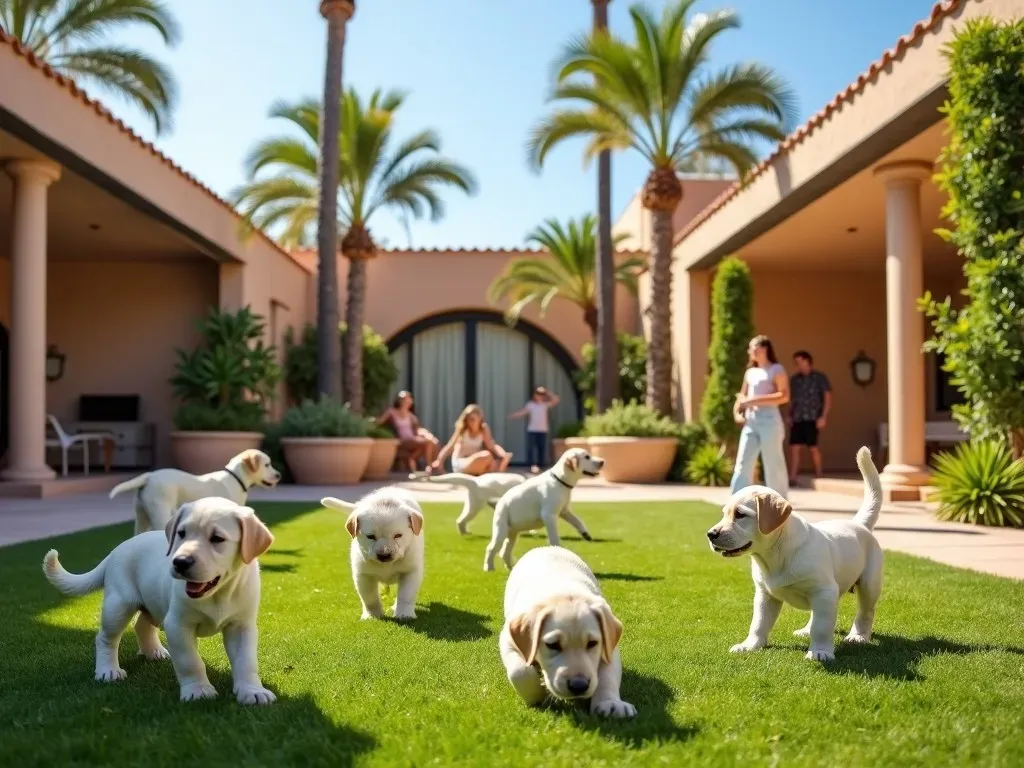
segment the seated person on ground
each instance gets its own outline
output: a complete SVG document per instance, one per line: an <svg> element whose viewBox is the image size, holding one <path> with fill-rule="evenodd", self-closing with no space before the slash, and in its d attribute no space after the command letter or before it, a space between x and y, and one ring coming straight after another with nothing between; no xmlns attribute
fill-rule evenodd
<svg viewBox="0 0 1024 768"><path fill-rule="evenodd" d="M427 471L440 471L447 456L452 456L452 471L477 476L490 472L501 472L506 470L512 456L493 440L490 428L485 422L482 409L477 404L471 404L465 408L456 421L453 435L430 466Z"/></svg>

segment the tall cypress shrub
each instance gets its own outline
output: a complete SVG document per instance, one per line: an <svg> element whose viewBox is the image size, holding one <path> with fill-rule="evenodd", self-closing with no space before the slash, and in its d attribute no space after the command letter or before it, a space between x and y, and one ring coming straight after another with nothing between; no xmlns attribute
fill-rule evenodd
<svg viewBox="0 0 1024 768"><path fill-rule="evenodd" d="M711 341L708 352L709 370L706 387L701 405L701 419L711 436L721 442L731 445L738 439L739 428L734 421L732 413L735 397L742 383L747 360L747 345L754 334L753 315L753 285L748 266L738 258L728 257L720 263L712 285Z"/></svg>
<svg viewBox="0 0 1024 768"><path fill-rule="evenodd" d="M946 50L950 76L949 99L943 108L948 120L950 141L942 155L938 184L950 196L943 212L951 227L938 233L956 247L963 260L967 302L961 310L952 309L949 298L939 302L926 295L921 306L934 322L935 336L925 349L942 353L952 382L963 393L966 402L954 408L954 416L974 438L1008 440L1015 458L1024 456L1024 20L1006 24L985 18L970 21Z"/></svg>

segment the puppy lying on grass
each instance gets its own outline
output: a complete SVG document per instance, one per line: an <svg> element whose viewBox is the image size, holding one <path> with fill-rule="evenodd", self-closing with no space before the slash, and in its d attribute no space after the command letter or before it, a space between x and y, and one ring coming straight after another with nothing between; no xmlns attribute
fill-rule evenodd
<svg viewBox="0 0 1024 768"><path fill-rule="evenodd" d="M398 591L394 609L394 618L404 620L416 619L415 602L423 576L424 564L423 512L412 494L398 487L386 487L370 493L355 504L327 496L320 501L324 507L351 512L344 526L351 537L350 558L353 581L363 607L362 619L383 618L384 614L380 592L381 585L398 584Z"/></svg>

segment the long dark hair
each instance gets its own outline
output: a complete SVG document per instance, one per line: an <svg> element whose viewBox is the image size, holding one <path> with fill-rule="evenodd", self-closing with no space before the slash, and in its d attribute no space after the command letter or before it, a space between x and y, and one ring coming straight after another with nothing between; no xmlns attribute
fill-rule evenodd
<svg viewBox="0 0 1024 768"><path fill-rule="evenodd" d="M404 390L398 392L391 407L397 410L403 400L407 397L412 398L411 392ZM415 414L415 401L413 401L413 405L409 409L411 413Z"/></svg>
<svg viewBox="0 0 1024 768"><path fill-rule="evenodd" d="M773 344L769 337L765 335L758 335L753 338L748 345L748 350L751 346L765 349L768 361L772 364L777 364L778 362L774 349ZM751 356L748 360L747 368L756 367L756 363Z"/></svg>

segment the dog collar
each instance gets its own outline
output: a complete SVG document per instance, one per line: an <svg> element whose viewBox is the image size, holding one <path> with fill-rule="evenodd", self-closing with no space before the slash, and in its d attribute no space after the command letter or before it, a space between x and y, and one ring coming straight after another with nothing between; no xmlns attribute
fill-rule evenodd
<svg viewBox="0 0 1024 768"><path fill-rule="evenodd" d="M249 488L245 484L241 478L231 469L229 467L225 467L225 471L232 477L233 477L240 486L244 493L248 494Z"/></svg>
<svg viewBox="0 0 1024 768"><path fill-rule="evenodd" d="M573 489L575 485L571 485L562 478L557 475L553 470L549 470L549 472L552 476L558 482L563 486L569 489Z"/></svg>

